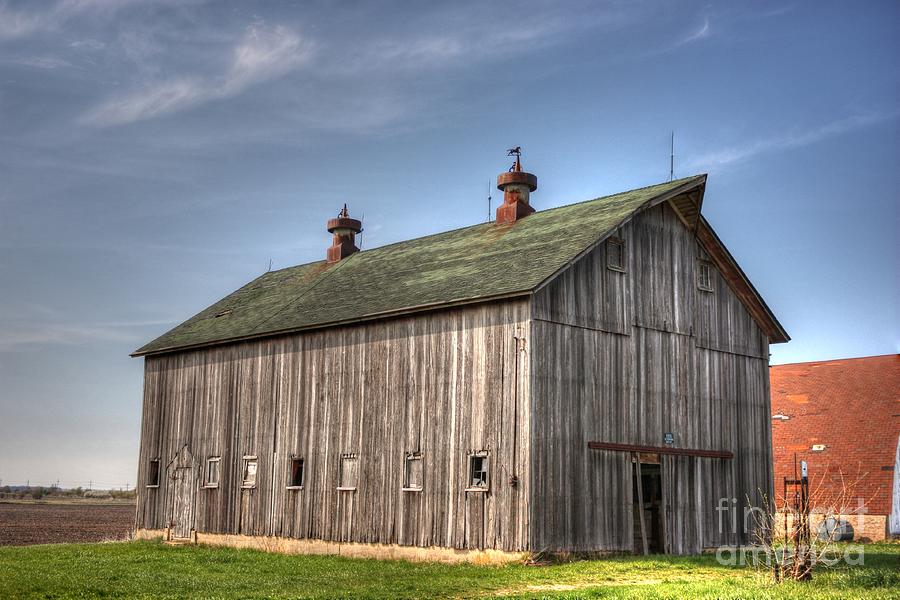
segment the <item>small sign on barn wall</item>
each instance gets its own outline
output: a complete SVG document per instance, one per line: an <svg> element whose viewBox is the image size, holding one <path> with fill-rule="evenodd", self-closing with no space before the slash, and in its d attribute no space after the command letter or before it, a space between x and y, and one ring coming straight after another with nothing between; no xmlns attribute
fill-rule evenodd
<svg viewBox="0 0 900 600"><path fill-rule="evenodd" d="M664 435L664 441L666 445L673 445L674 443L674 433L670 432L666 432Z"/></svg>

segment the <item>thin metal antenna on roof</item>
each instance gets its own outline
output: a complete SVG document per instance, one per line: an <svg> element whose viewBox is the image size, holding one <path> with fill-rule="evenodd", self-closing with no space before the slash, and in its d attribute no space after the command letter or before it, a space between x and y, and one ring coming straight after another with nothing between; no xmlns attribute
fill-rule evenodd
<svg viewBox="0 0 900 600"><path fill-rule="evenodd" d="M362 250L363 248L363 237L364 229L363 229L358 233L359 245L359 249ZM365 213L362 213L360 221L361 223L365 223Z"/></svg>
<svg viewBox="0 0 900 600"><path fill-rule="evenodd" d="M492 212L492 189L491 180L489 179L487 184L488 194L488 203L487 222L491 222Z"/></svg>
<svg viewBox="0 0 900 600"><path fill-rule="evenodd" d="M270 258L268 267L267 272L271 272L273 264L273 260Z"/></svg>
<svg viewBox="0 0 900 600"><path fill-rule="evenodd" d="M674 177L674 130L671 134L670 157L670 165L669 182L673 181Z"/></svg>

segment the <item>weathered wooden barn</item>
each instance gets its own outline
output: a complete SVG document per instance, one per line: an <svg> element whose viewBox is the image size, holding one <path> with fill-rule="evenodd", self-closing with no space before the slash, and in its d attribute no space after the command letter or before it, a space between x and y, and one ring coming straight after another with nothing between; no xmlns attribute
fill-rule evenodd
<svg viewBox="0 0 900 600"><path fill-rule="evenodd" d="M136 525L140 534L240 544L262 539L301 551L343 552L379 548L404 557L403 548L447 549L454 557L468 552L607 551L696 552L708 546L749 542L743 523L743 505L773 491L768 345L789 340L786 333L701 213L705 174L536 213L529 202L538 180L516 165L497 179L505 197L495 221L359 252L353 239L362 226L344 211L327 225L334 238L326 260L266 273L135 352L146 359Z"/></svg>

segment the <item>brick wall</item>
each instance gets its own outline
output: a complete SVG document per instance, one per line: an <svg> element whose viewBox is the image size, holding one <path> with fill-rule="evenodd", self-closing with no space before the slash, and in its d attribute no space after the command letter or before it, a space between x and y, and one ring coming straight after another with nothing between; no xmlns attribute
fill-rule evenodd
<svg viewBox="0 0 900 600"><path fill-rule="evenodd" d="M890 515L895 459L900 429L900 355L884 356L772 366L771 371L772 416L785 415L787 420L772 418L772 432L776 496L782 493L784 477L794 477L794 457L808 462L814 506L842 508L837 505L847 489L850 493L843 505L853 511L858 510L859 502L863 502L869 515ZM825 446L822 451L813 451L812 447L818 444Z"/></svg>

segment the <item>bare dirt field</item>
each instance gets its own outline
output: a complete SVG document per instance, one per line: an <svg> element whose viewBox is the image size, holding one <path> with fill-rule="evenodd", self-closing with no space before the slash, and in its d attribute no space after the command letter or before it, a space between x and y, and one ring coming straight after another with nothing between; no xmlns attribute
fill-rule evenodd
<svg viewBox="0 0 900 600"><path fill-rule="evenodd" d="M5 503L0 503L0 546L5 546L77 542L91 542L129 538L133 525L135 509L134 504L70 503Z"/></svg>

